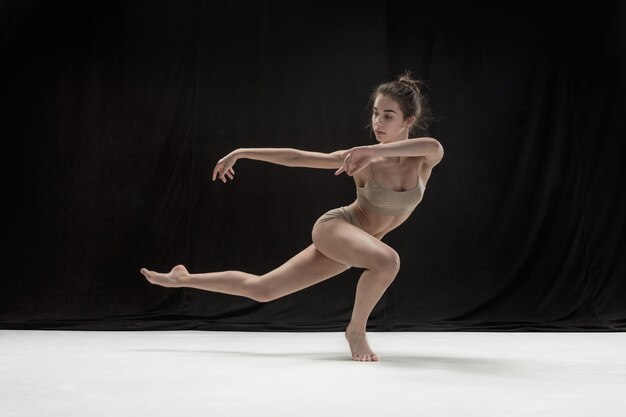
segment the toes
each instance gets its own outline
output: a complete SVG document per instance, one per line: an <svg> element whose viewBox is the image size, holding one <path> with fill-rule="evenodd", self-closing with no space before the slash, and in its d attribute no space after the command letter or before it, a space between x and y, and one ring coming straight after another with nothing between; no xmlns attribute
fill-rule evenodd
<svg viewBox="0 0 626 417"><path fill-rule="evenodd" d="M370 361L368 362L375 361L379 361L379 359L378 355L374 354L371 355L365 354L361 355L357 355L353 356L353 360L358 361Z"/></svg>

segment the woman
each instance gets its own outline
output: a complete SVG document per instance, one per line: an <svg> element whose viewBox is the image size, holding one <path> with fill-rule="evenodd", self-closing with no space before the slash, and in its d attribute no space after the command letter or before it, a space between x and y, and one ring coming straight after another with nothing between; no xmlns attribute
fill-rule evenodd
<svg viewBox="0 0 626 417"><path fill-rule="evenodd" d="M381 241L382 237L405 221L421 200L433 167L443 158L443 148L437 140L427 137L409 139L409 132L415 127L423 125L425 110L424 99L417 83L408 71L396 80L379 85L370 96L373 103L372 128L379 143L330 153L311 152L288 148L237 149L218 161L213 172L213 181L219 176L223 182L234 178L233 166L239 158L248 158L293 167L336 169L335 176L343 172L355 178L357 198L352 204L328 211L317 220L312 231L312 244L278 268L261 276L238 271L190 274L183 265L177 265L168 273L159 273L142 268L141 272L151 283L167 287L189 287L247 297L263 303L303 289L335 276L352 267L365 268L358 282L353 313L345 333L354 361L378 361L379 357L371 350L366 337L366 323L372 310L399 271L401 259L394 249Z"/></svg>

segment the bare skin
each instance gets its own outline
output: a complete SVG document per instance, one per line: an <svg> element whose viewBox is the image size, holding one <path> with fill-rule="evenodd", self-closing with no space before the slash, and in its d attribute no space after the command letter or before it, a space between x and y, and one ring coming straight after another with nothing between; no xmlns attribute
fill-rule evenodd
<svg viewBox="0 0 626 417"><path fill-rule="evenodd" d="M348 341L352 356L353 360L358 361L380 361L379 357L370 347L367 340L366 332L362 331L352 331L348 328L345 333L346 340Z"/></svg>
<svg viewBox="0 0 626 417"><path fill-rule="evenodd" d="M252 274L248 274L238 271L225 271L235 275L220 277L220 273L206 274L190 274L184 265L177 265L167 273L160 273L143 268L139 271L153 284L169 288L188 287L222 292L245 296L261 301L267 300L261 294L250 291L255 286L247 286L246 282ZM353 359L357 361L378 361L379 357L373 352L368 343L365 330L366 319L360 319L356 309L355 318L347 328L345 332L345 336L349 344ZM371 299L366 307L368 316L373 306L385 290L386 284L383 289L379 286L378 291L370 295L366 293L365 297ZM260 277L254 276L258 281ZM362 283L358 284L363 287Z"/></svg>
<svg viewBox="0 0 626 417"><path fill-rule="evenodd" d="M177 265L168 273L159 273L154 271L150 271L145 268L141 268L140 272L145 276L147 280L153 284L159 285L165 287L172 288L181 287L185 277L189 275L189 273L186 268L182 265Z"/></svg>
<svg viewBox="0 0 626 417"><path fill-rule="evenodd" d="M275 269L263 275L257 275L235 270L192 274L182 265L177 265L168 273L161 273L141 268L141 272L150 283L170 288L187 287L247 297L259 302L268 302L311 286L337 275L352 267L365 268L358 282L351 320L344 333L354 361L378 362L380 358L369 346L366 333L366 323L371 312L399 271L400 260L396 251L381 240L383 236L403 223L409 216L383 216L360 207L355 201L351 204L364 228L359 228L341 219L333 219L318 225L312 232L312 244ZM412 188L420 181L426 186L433 166L422 157L397 157L372 158L377 178L386 188L401 191ZM372 123L378 142L389 143L408 139L408 131L415 118L403 118L398 104L390 98L379 95L374 104ZM356 170L345 162L336 166L354 178L356 185L361 187L372 181L371 171L364 166ZM237 159L230 154L214 170L213 181L218 174L223 182L234 177L233 165Z"/></svg>

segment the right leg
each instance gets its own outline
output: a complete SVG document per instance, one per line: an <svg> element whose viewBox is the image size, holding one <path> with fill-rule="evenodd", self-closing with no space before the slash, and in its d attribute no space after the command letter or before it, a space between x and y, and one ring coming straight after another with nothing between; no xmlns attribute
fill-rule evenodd
<svg viewBox="0 0 626 417"><path fill-rule="evenodd" d="M335 276L350 268L325 256L311 244L279 267L261 276L234 270L191 274L181 265L177 265L167 274L159 273L142 268L141 272L152 283L168 287L187 287L247 297L260 302L267 302L306 288Z"/></svg>
<svg viewBox="0 0 626 417"><path fill-rule="evenodd" d="M312 236L315 246L328 257L345 264L366 269L362 274L358 282L354 307L350 324L346 330L346 337L349 341L354 360L378 360L377 355L372 352L367 342L366 335L366 322L371 312L399 271L400 261L398 254L394 249L357 227L341 219L334 219L321 224L313 230Z"/></svg>

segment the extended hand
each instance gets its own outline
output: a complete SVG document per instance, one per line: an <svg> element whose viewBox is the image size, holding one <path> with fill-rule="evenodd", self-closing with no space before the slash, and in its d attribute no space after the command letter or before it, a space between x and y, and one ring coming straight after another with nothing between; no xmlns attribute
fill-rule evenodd
<svg viewBox="0 0 626 417"><path fill-rule="evenodd" d="M359 147L355 147L343 153L341 157L345 159L343 165L334 175L338 175L344 171L350 176L352 176L366 167L367 167L375 156L374 151L370 146L361 146Z"/></svg>
<svg viewBox="0 0 626 417"><path fill-rule="evenodd" d="M219 173L220 178L225 184L226 180L226 175L228 175L232 181L235 172L232 168L238 158L232 152L227 155L218 161L214 169L212 178L214 182L218 173Z"/></svg>

